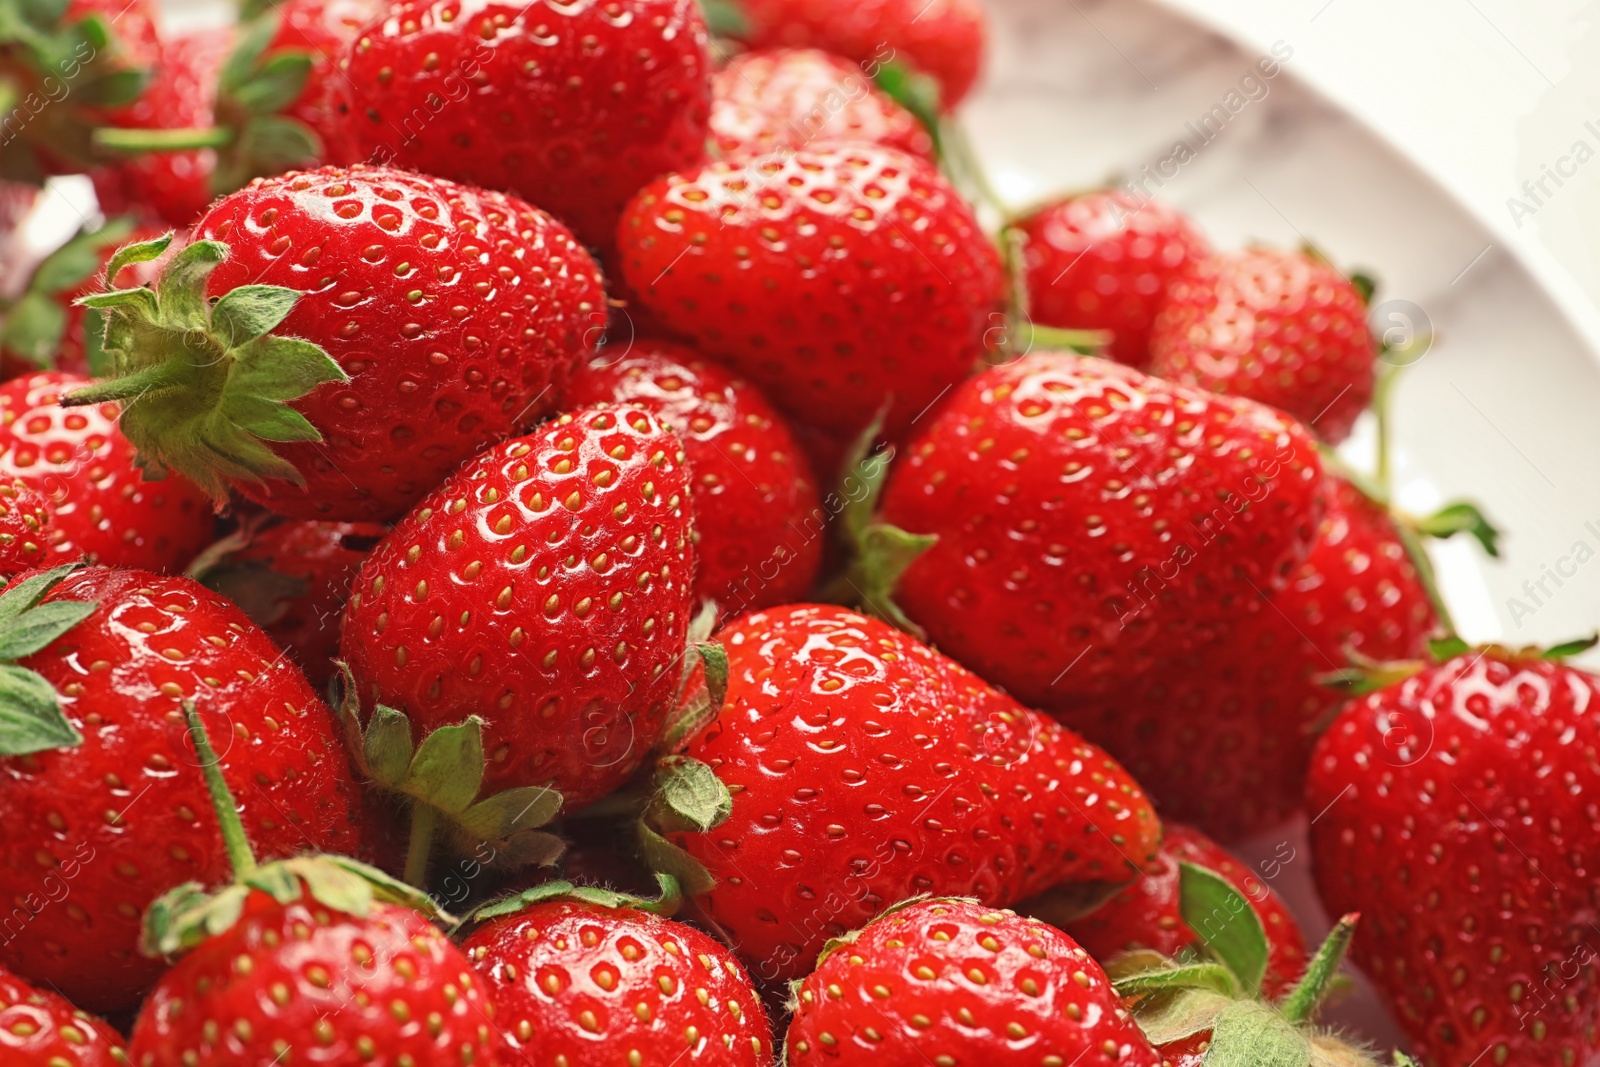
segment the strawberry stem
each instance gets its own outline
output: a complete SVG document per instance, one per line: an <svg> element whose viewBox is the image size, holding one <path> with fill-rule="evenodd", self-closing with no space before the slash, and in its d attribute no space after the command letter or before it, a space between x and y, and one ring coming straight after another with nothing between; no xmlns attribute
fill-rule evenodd
<svg viewBox="0 0 1600 1067"><path fill-rule="evenodd" d="M1388 503L1392 498L1392 396L1402 368L1386 364L1380 371L1375 387L1372 405L1376 421L1376 452L1374 480L1384 502Z"/></svg>
<svg viewBox="0 0 1600 1067"><path fill-rule="evenodd" d="M213 127L170 129L136 129L107 127L96 130L93 135L95 146L108 150L133 154L194 150L206 148L220 148L228 146L234 139L234 132L224 127Z"/></svg>
<svg viewBox="0 0 1600 1067"><path fill-rule="evenodd" d="M438 820L438 810L431 804L419 801L413 803L407 855L403 874L404 882L419 889L425 888L429 861Z"/></svg>
<svg viewBox="0 0 1600 1067"><path fill-rule="evenodd" d="M1360 914L1352 913L1342 917L1314 955L1300 981L1282 1001L1279 1006L1284 1017L1291 1023L1298 1026L1312 1019L1325 996L1350 945Z"/></svg>
<svg viewBox="0 0 1600 1067"><path fill-rule="evenodd" d="M185 700L181 705L219 825L225 847L236 881L241 881L256 870L257 863L250 846L232 794L220 770L220 759L213 748L193 701Z"/></svg>

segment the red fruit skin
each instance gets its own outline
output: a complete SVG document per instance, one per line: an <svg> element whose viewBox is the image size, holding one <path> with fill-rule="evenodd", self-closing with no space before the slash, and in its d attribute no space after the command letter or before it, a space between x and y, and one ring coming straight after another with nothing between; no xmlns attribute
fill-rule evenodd
<svg viewBox="0 0 1600 1067"><path fill-rule="evenodd" d="M796 421L813 424L849 439L869 424L887 398L894 399L884 425L887 437L897 437L953 383L968 375L984 355L984 340L1001 297L998 254L959 195L929 163L883 146L863 145L812 148L742 165L724 160L652 183L629 204L617 234L623 279L650 313L671 331L751 378Z"/></svg>
<svg viewBox="0 0 1600 1067"><path fill-rule="evenodd" d="M579 410L484 453L423 499L364 561L343 620L342 654L353 670L367 709L377 702L403 710L422 733L478 715L484 718L483 745L488 761L483 795L516 786L555 786L571 811L608 793L632 775L657 741L678 682L692 607L689 479L680 443L655 417L637 408Z"/></svg>
<svg viewBox="0 0 1600 1067"><path fill-rule="evenodd" d="M536 0L531 4L478 0L408 0L393 6L384 20L363 33L347 54L348 129L353 143L366 158L520 195L562 219L590 247L609 247L622 206L636 191L659 175L692 167L704 158L709 106L708 34L695 0L619 0L606 4Z"/></svg>
<svg viewBox="0 0 1600 1067"><path fill-rule="evenodd" d="M346 81L337 66L360 32L383 15L389 6L382 0L284 0L274 5L282 21L269 47L269 54L293 51L306 53L313 63L300 97L282 111L283 116L303 122L322 141L322 162L343 166L362 161L356 147L350 143L342 108Z"/></svg>
<svg viewBox="0 0 1600 1067"><path fill-rule="evenodd" d="M236 483L241 494L289 517L352 521L393 520L484 445L511 436L547 413L573 365L590 354L604 324L604 298L597 267L564 227L521 200L403 171L355 166L264 178L219 201L197 226L196 237L220 239L230 246L230 258L210 276L209 291L215 297L244 284L280 285L308 292L274 332L317 342L352 377L348 384L327 383L292 404L324 435L324 443L287 443L276 448L307 480L303 489L281 480Z"/></svg>
<svg viewBox="0 0 1600 1067"><path fill-rule="evenodd" d="M459 949L419 912L378 902L364 918L335 911L306 900L283 906L262 892L252 892L236 926L211 937L179 961L156 986L135 1024L129 1055L134 1067L165 1067L193 1054L212 1067L264 1067L273 1063L368 1064L383 1067L450 1063L500 1067L503 1044L483 984Z"/></svg>
<svg viewBox="0 0 1600 1067"><path fill-rule="evenodd" d="M341 613L352 589L352 582L362 562L389 528L376 523L330 523L296 520L272 526L258 533L247 546L232 556L233 562L257 564L305 583L305 592L283 604L283 614L262 627L301 666L312 685L322 690L335 672L331 661L339 655Z"/></svg>
<svg viewBox="0 0 1600 1067"><path fill-rule="evenodd" d="M724 156L752 157L829 143L862 142L881 144L930 160L934 159L933 142L926 128L911 112L878 89L858 65L817 49L777 49L739 54L713 76L710 133Z"/></svg>
<svg viewBox="0 0 1600 1067"><path fill-rule="evenodd" d="M116 123L125 128L156 130L211 127L216 121L218 79L235 42L230 28L213 28L191 32L162 43L151 83L135 102L120 112ZM100 208L105 214L129 214L142 219L155 219L169 227L188 228L213 200L212 177L217 161L214 149L197 149L183 151L142 153L98 170L92 175Z"/></svg>
<svg viewBox="0 0 1600 1067"><path fill-rule="evenodd" d="M708 868L718 884L697 900L710 921L726 931L759 982L771 983L804 975L827 939L861 926L892 904L919 893L969 896L1003 907L1064 882L1123 882L1157 852L1160 827L1139 786L1099 750L1002 694L942 655L878 621L831 606L795 605L743 617L719 632L730 661L729 693L719 719L690 741L685 753L710 765L734 795L731 817L709 833L674 833L670 838Z"/></svg>
<svg viewBox="0 0 1600 1067"><path fill-rule="evenodd" d="M887 1063L938 1062L1024 1064L1056 1061L1163 1067L1162 1059L1121 1004L1106 974L1090 955L1066 934L1041 922L965 900L935 899L913 902L871 923L848 943L835 947L799 987L796 1012L786 1039L787 1063L871 1067Z"/></svg>
<svg viewBox="0 0 1600 1067"><path fill-rule="evenodd" d="M752 25L742 36L754 48L806 47L822 49L858 63L872 77L888 62L903 63L938 80L941 106L951 111L967 94L980 74L988 31L987 18L981 0L865 0L844 6L829 0L742 0L739 7Z"/></svg>
<svg viewBox="0 0 1600 1067"><path fill-rule="evenodd" d="M802 599L811 590L821 562L826 519L808 463L784 420L756 387L676 342L646 339L637 343L622 357L599 356L576 374L565 398L570 406L587 406L608 402L626 403L651 410L672 428L682 444L690 470L695 516L695 601L715 600L725 619L746 611Z"/></svg>
<svg viewBox="0 0 1600 1067"><path fill-rule="evenodd" d="M774 1062L773 1038L764 1007L743 968L722 944L692 927L631 908L609 908L577 901L559 900L533 906L479 927L461 947L482 976L510 1050L506 1055L507 1066L555 1063L560 1056L570 1063L636 1063L643 1067L706 1063L736 1067L767 1067Z"/></svg>
<svg viewBox="0 0 1600 1067"><path fill-rule="evenodd" d="M1186 389L1103 359L1036 353L986 371L956 387L893 463L885 491L881 519L910 532L936 535L939 541L911 565L898 584L895 599L935 644L1033 707L1069 709L1085 696L1114 694L1161 659L1202 646L1261 592L1281 586L1309 548L1320 520L1320 465L1314 441L1296 423L1262 406Z"/></svg>
<svg viewBox="0 0 1600 1067"><path fill-rule="evenodd" d="M147 481L135 463L136 451L116 426L119 404L111 403L68 409L58 406L62 394L90 384L88 379L58 372L37 372L0 384L0 476L20 481L44 495L51 510L50 549L57 562L81 558L94 563L159 571L179 571L211 540L214 524L209 503L199 488L175 473L159 481Z"/></svg>
<svg viewBox="0 0 1600 1067"><path fill-rule="evenodd" d="M1314 546L1283 589L1243 605L1218 642L1192 653L1164 659L1111 695L1062 711L1063 722L1106 747L1151 791L1165 817L1192 822L1223 841L1236 841L1282 824L1303 808L1305 773L1319 729L1347 698L1318 679L1349 665L1348 651L1379 662L1424 658L1439 625L1427 593L1386 510L1343 479L1327 473L1323 487L1328 509Z"/></svg>
<svg viewBox="0 0 1600 1067"><path fill-rule="evenodd" d="M37 989L0 967L0 1061L19 1067L118 1067L126 1063L123 1037L105 1022L77 1009L64 998L50 991Z"/></svg>
<svg viewBox="0 0 1600 1067"><path fill-rule="evenodd" d="M1594 753L1600 745L1600 679L1575 667L1494 649L1464 654L1348 704L1316 746L1307 787L1307 805L1323 814L1310 827L1318 890L1330 913L1361 911L1351 955L1379 988L1425 1067L1466 1067L1476 1060L1542 1067L1593 1062L1600 1053L1600 981L1595 964L1597 818L1591 798L1600 787Z"/></svg>
<svg viewBox="0 0 1600 1067"><path fill-rule="evenodd" d="M98 601L96 612L47 648L21 661L60 692L65 715L85 737L82 746L0 759L0 897L9 903L0 962L34 982L52 987L87 1009L109 1012L131 1007L166 968L137 952L141 915L156 896L188 880L214 886L228 878L228 861L180 711L180 701L192 697L213 738L257 856L266 859L316 850L363 855L368 835L355 779L334 716L301 675L238 609L186 578L90 567L68 576L45 600Z"/></svg>
<svg viewBox="0 0 1600 1067"><path fill-rule="evenodd" d="M1215 256L1173 284L1150 332L1150 368L1155 374L1215 392L1246 397L1286 410L1331 444L1343 441L1372 398L1377 350L1366 322L1367 306L1359 290L1330 265L1303 253L1254 249Z"/></svg>
<svg viewBox="0 0 1600 1067"><path fill-rule="evenodd" d="M1110 331L1112 338L1107 355L1143 370L1149 370L1149 336L1155 317L1172 284L1211 253L1208 241L1193 222L1172 206L1115 188L1079 194L1045 206L1016 226L1026 237L1024 260L1031 319L1042 325L1061 328Z"/></svg>
<svg viewBox="0 0 1600 1067"><path fill-rule="evenodd" d="M1164 837L1159 855L1144 869L1143 876L1090 914L1065 926L1066 932L1099 961L1108 962L1122 953L1140 949L1152 950L1176 960L1196 960L1205 935L1214 937L1214 931L1195 932L1183 919L1180 908L1180 863L1187 862L1206 868L1224 877L1247 899L1266 932L1269 949L1267 971L1259 992L1272 1001L1288 990L1304 971L1307 957L1303 935L1282 897L1234 856L1196 830L1170 821L1164 823Z"/></svg>
<svg viewBox="0 0 1600 1067"><path fill-rule="evenodd" d="M48 502L42 494L21 481L15 480L0 484L0 575L8 577L21 571L44 566L49 556L49 541L51 520Z"/></svg>

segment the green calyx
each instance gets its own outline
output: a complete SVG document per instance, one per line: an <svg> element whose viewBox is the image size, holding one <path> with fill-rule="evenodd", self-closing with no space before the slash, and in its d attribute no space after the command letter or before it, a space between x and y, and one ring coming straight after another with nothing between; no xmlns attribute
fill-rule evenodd
<svg viewBox="0 0 1600 1067"><path fill-rule="evenodd" d="M313 65L312 53L301 50L268 50L280 26L281 18L269 5L243 24L238 43L220 72L215 107L215 124L207 127L164 129L103 128L94 132L94 146L104 155L120 156L212 148L217 157L210 175L211 193L220 196L245 186L253 177L275 174L313 161L322 155L322 145L313 131L303 123L280 114L302 96Z"/></svg>
<svg viewBox="0 0 1600 1067"><path fill-rule="evenodd" d="M64 397L66 407L121 400L121 429L139 450L143 466L152 471L176 470L205 489L217 502L226 502L229 480L259 481L276 477L303 486L300 471L273 451L272 444L321 441L319 430L289 404L325 383L348 381L348 377L322 348L306 340L272 334L304 294L279 286L243 285L210 302L205 291L208 277L228 256L227 246L217 241L197 241L175 254L163 269L156 288L116 289L82 298L77 303L103 311L106 321L103 348L112 361L112 376ZM107 267L108 288L127 265L158 259L170 245L170 236L121 248Z"/></svg>
<svg viewBox="0 0 1600 1067"><path fill-rule="evenodd" d="M729 662L724 647L711 639L719 614L716 603L708 600L690 623L676 702L676 711L667 724L657 747L664 754L677 754L720 714L726 698L729 678Z"/></svg>
<svg viewBox="0 0 1600 1067"><path fill-rule="evenodd" d="M0 115L7 116L9 137L0 158L0 179L38 185L55 169L49 162L66 158L86 170L103 160L93 144L102 109L122 107L134 102L148 85L152 72L117 62L119 47L109 20L98 12L67 22L68 0L0 0Z"/></svg>
<svg viewBox="0 0 1600 1067"><path fill-rule="evenodd" d="M565 881L554 881L535 886L514 895L483 905L468 916L466 923L477 923L518 913L533 905L563 900L570 900L612 909L629 909L669 917L678 913L684 899L676 879L667 873L656 873L660 894L657 898L645 898L605 888L578 885Z"/></svg>
<svg viewBox="0 0 1600 1067"><path fill-rule="evenodd" d="M496 869L552 865L565 849L562 840L541 829L558 815L564 799L557 790L539 786L515 787L479 799L486 768L482 736L484 721L475 715L457 724L436 728L415 744L412 723L403 712L378 704L363 728L354 682L346 665L340 664L344 694L334 702L346 733L349 748L362 772L380 788L407 797L412 807L412 829L404 879L412 885L423 887L436 834L443 827L451 851L470 855L482 842L494 846Z"/></svg>
<svg viewBox="0 0 1600 1067"><path fill-rule="evenodd" d="M95 602L58 600L41 604L42 599L79 565L74 563L39 572L14 584L0 596L0 755L15 756L80 745L84 739L63 713L56 690L43 677L15 661L40 651L87 618L99 606Z"/></svg>
<svg viewBox="0 0 1600 1067"><path fill-rule="evenodd" d="M749 17L737 0L697 0L708 29L713 37L739 39L748 34L751 28Z"/></svg>
<svg viewBox="0 0 1600 1067"><path fill-rule="evenodd" d="M96 227L85 226L37 265L23 292L0 309L0 349L41 369L52 369L69 321L61 297L80 289L100 268L105 250L126 239L135 226L131 218L113 218ZM90 367L95 370L99 353L97 333L103 330L98 311L89 311L84 324L86 342L90 345Z"/></svg>
<svg viewBox="0 0 1600 1067"><path fill-rule="evenodd" d="M944 157L942 121L941 91L938 81L900 60L892 60L878 67L874 80L877 88L903 107L922 124L932 139L936 160Z"/></svg>
<svg viewBox="0 0 1600 1067"><path fill-rule="evenodd" d="M318 854L261 864L255 860L234 800L220 769L220 762L192 700L183 702L183 711L234 873L234 882L213 893L193 881L170 890L151 904L144 919L140 949L150 956L167 957L187 951L211 936L225 932L238 921L251 894L260 891L284 906L309 898L329 908L357 917L366 917L375 901L407 906L435 918L450 920L428 896L374 868L347 857Z"/></svg>
<svg viewBox="0 0 1600 1067"><path fill-rule="evenodd" d="M664 835L675 832L705 833L722 824L732 814L733 796L709 765L683 755L667 755L658 759L653 776L654 789L635 827L642 856L653 871L669 875L692 897L712 889L716 882L705 867Z"/></svg>

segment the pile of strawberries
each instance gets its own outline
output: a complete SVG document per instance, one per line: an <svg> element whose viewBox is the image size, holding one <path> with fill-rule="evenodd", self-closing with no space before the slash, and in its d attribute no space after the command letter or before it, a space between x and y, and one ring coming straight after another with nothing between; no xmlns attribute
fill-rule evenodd
<svg viewBox="0 0 1600 1067"><path fill-rule="evenodd" d="M1418 517L1390 507L1387 454L1393 369L1365 322L1374 284L1309 249L1216 251L1189 218L1127 189L1083 191L1017 216L994 201L951 113L978 77L986 24L977 0L541 0L296 0L246 5L228 30L166 36L144 0L0 4L0 225L12 230L53 175L90 175L103 215L13 280L0 313L0 1062L9 1067L550 1067L706 1065L1464 1067L1600 1065L1600 679L1564 661L1584 648L1469 647L1454 634L1423 541L1467 533L1494 555L1497 532L1470 503ZM1296 851L1248 867L1225 848L1310 820L1310 862L1334 929L1311 945L1272 884ZM1416 1060L1318 1025L1347 953L1385 996ZM1376 421L1377 467L1356 471L1332 451L1363 417Z"/></svg>

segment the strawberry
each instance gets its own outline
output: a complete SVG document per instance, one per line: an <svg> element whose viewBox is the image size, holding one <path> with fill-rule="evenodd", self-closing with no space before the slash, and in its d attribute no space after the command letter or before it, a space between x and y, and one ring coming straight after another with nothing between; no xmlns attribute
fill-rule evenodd
<svg viewBox="0 0 1600 1067"><path fill-rule="evenodd" d="M135 226L129 218L114 218L97 227L86 226L35 266L22 293L12 300L0 301L0 374L9 379L36 369L59 369L78 376L91 374L91 362L98 362L100 336L104 332L100 312L77 305L76 299L98 289L99 277L117 246L130 238L145 240L158 236L160 232Z"/></svg>
<svg viewBox="0 0 1600 1067"><path fill-rule="evenodd" d="M392 169L355 167L290 174L258 181L218 202L196 227L195 240L170 260L154 290L126 289L88 298L108 313L107 343L118 375L67 399L73 405L139 395L121 425L149 463L174 468L222 499L230 487L284 515L333 521L376 521L398 516L467 457L527 425L553 404L549 393L592 348L591 317L603 315L603 296L594 264L563 227L522 201ZM161 241L124 248L107 272L113 286L122 265L152 259L163 251Z"/></svg>
<svg viewBox="0 0 1600 1067"><path fill-rule="evenodd" d="M741 24L732 33L755 48L798 47L819 48L858 63L876 76L881 67L895 63L935 80L940 104L945 110L953 110L970 91L980 72L988 32L987 19L981 0L868 0L843 6L824 0L736 0Z"/></svg>
<svg viewBox="0 0 1600 1067"><path fill-rule="evenodd" d="M1297 424L1258 404L1201 393L1102 359L1035 353L983 373L956 388L890 467L879 525L865 532L862 589L869 602L889 611L884 593L902 566L894 594L901 612L971 668L1032 706L1055 710L1073 706L1084 697L1117 693L1160 659L1202 646L1262 592L1280 587L1306 552L1320 521L1320 465L1315 444Z"/></svg>
<svg viewBox="0 0 1600 1067"><path fill-rule="evenodd" d="M1346 699L1325 678L1351 665L1351 655L1370 661L1414 659L1425 654L1440 625L1427 590L1388 511L1343 478L1328 473L1323 482L1328 509L1313 548L1284 587L1267 598L1253 597L1226 624L1219 640L1184 654L1162 658L1151 668L1105 696L1062 711L1062 720L1115 753L1153 794L1166 817L1195 822L1208 832L1232 842L1282 823L1303 807L1305 773L1317 729Z"/></svg>
<svg viewBox="0 0 1600 1067"><path fill-rule="evenodd" d="M106 1023L75 1008L66 1000L55 993L36 988L0 967L0 1052L7 1063L27 1067L119 1067L127 1063L122 1037Z"/></svg>
<svg viewBox="0 0 1600 1067"><path fill-rule="evenodd" d="M787 1062L797 1067L820 1064L854 1067L888 1063L971 1064L989 1062L1059 1067L1079 1063L1163 1067L1163 1060L1119 1002L1105 971L1069 935L1045 924L969 900L933 898L909 900L824 950L816 970L797 987L794 1020L786 1037Z"/></svg>
<svg viewBox="0 0 1600 1067"><path fill-rule="evenodd" d="M1307 806L1321 814L1311 827L1312 858L1321 899L1334 910L1359 908L1364 920L1352 954L1381 991L1427 1067L1500 1063L1539 1067L1592 1062L1600 1052L1600 981L1594 965L1595 882L1592 796L1600 784L1594 756L1599 740L1600 678L1536 652L1492 647L1466 651L1347 704L1316 746L1307 789Z"/></svg>
<svg viewBox="0 0 1600 1067"><path fill-rule="evenodd" d="M1181 896L1181 865L1186 863L1201 867L1226 880L1247 902L1259 921L1269 951L1260 992L1274 999L1298 979L1306 966L1306 949L1301 931L1283 899L1230 853L1194 829L1167 820L1160 853L1146 867L1141 878L1088 915L1063 925L1066 932L1097 959L1108 962L1128 952L1157 952L1170 958L1194 953L1206 943L1210 930L1197 931L1185 921Z"/></svg>
<svg viewBox="0 0 1600 1067"><path fill-rule="evenodd" d="M671 330L750 377L794 418L849 438L865 428L892 397L884 428L893 439L982 359L984 332L1001 296L998 255L961 198L930 164L884 146L819 147L740 165L723 161L653 183L625 211L618 238L623 279L647 309Z"/></svg>
<svg viewBox="0 0 1600 1067"><path fill-rule="evenodd" d="M646 813L668 840L644 833L657 864L677 863L709 920L727 932L758 979L766 983L799 976L826 940L863 924L895 902L919 892L973 895L992 907L1009 905L1062 883L1120 883L1156 855L1160 828L1139 786L1099 750L1002 694L939 653L882 623L839 608L797 605L744 616L719 632L730 668L727 696L715 721L690 737L683 755L662 760L663 798L676 804L679 777L695 783L695 795L713 798L711 814L671 807ZM663 847L669 842L685 851L692 863Z"/></svg>
<svg viewBox="0 0 1600 1067"><path fill-rule="evenodd" d="M424 868L432 805L460 815L482 781L487 791L523 790L515 826L492 835L469 810L457 821L479 837L499 838L533 826L533 801L542 820L551 801L573 811L620 786L644 760L659 736L681 672L672 670L684 653L692 606L689 479L680 442L641 408L587 409L561 416L532 434L498 445L468 464L421 501L363 562L344 616L342 646L373 730L397 712L405 718L404 746L414 725L419 743L466 720L481 737L465 771L432 774L425 783L385 782L423 801L417 874ZM437 804L439 783L448 779L457 804Z"/></svg>
<svg viewBox="0 0 1600 1067"><path fill-rule="evenodd" d="M821 561L825 516L807 463L785 422L757 388L684 346L671 342L645 339L635 343L623 357L599 356L576 374L566 396L568 405L583 406L613 401L647 408L672 427L682 444L692 473L697 571L694 586L695 601L714 600L727 618L744 611L799 600L810 591Z"/></svg>
<svg viewBox="0 0 1600 1067"><path fill-rule="evenodd" d="M73 0L69 2L25 6L10 12L0 32L0 98L6 99L5 151L0 159L0 179L38 185L51 175L79 173L106 157L97 135L126 118L126 109L140 97L158 60L157 5L143 0Z"/></svg>
<svg viewBox="0 0 1600 1067"><path fill-rule="evenodd" d="M0 575L8 577L22 571L42 566L46 563L52 521L48 502L44 495L20 480L13 480L8 484L0 482Z"/></svg>
<svg viewBox="0 0 1600 1067"><path fill-rule="evenodd" d="M192 566L191 571L202 583L232 599L287 652L319 689L335 675L333 663L339 652L339 620L361 562L387 531L387 526L373 523L339 523L302 520L281 522L244 535L235 546L231 537L213 547L223 550L198 573Z"/></svg>
<svg viewBox="0 0 1600 1067"><path fill-rule="evenodd" d="M1209 243L1193 222L1170 205L1110 187L1078 194L1044 205L1013 227L1026 237L1023 255L1029 314L1036 323L1056 328L1109 331L1111 338L1106 354L1121 362L1146 370L1149 366L1149 335L1160 305L1173 283L1210 254Z"/></svg>
<svg viewBox="0 0 1600 1067"><path fill-rule="evenodd" d="M495 0L470 6L458 0L405 0L359 38L347 55L348 130L354 145L367 158L523 196L565 221L586 244L604 249L611 244L621 207L636 191L661 174L693 166L704 157L709 102L707 34L695 0L626 0L573 4L545 0L529 5Z"/></svg>
<svg viewBox="0 0 1600 1067"><path fill-rule="evenodd" d="M59 406L63 394L91 383L86 379L58 372L38 372L0 384L0 476L20 481L44 495L51 509L50 548L55 557L161 571L179 570L210 540L213 523L204 493L181 476L148 481L137 465L135 451L118 427L118 405L110 402L70 411Z"/></svg>
<svg viewBox="0 0 1600 1067"><path fill-rule="evenodd" d="M1214 256L1172 285L1149 334L1150 370L1157 375L1220 393L1247 397L1289 412L1330 443L1342 442L1373 396L1377 350L1366 322L1366 292L1317 255L1260 248Z"/></svg>
<svg viewBox="0 0 1600 1067"><path fill-rule="evenodd" d="M302 124L321 141L320 158L329 163L347 165L362 161L358 151L349 142L341 105L347 84L338 64L363 29L386 13L388 5L384 0L268 0L255 6L276 13L279 20L267 52L268 56L303 55L309 62L305 81L296 99L283 110L284 116Z"/></svg>
<svg viewBox="0 0 1600 1067"><path fill-rule="evenodd" d="M154 988L135 1024L128 1057L136 1067L163 1067L186 1063L258 1067L295 1062L402 1067L446 1063L500 1067L501 1038L494 1024L494 1010L466 958L417 908L438 914L426 896L350 859L334 856L312 856L259 865L193 702L184 703L197 757L211 793L216 823L234 871L234 881L210 895L194 881L177 887L157 901L145 918L145 951L170 957L186 952Z"/></svg>
<svg viewBox="0 0 1600 1067"><path fill-rule="evenodd" d="M774 1061L773 1039L764 1006L742 967L727 948L701 931L652 912L671 913L677 898L677 884L664 875L664 902L646 901L614 892L551 882L480 910L472 917L482 922L461 946L484 979L509 1047L506 1063L621 1063L667 1067L675 1063L714 1063L731 1067L769 1067Z"/></svg>
<svg viewBox="0 0 1600 1067"><path fill-rule="evenodd" d="M762 156L829 143L866 142L881 144L931 160L935 147L927 130L916 116L874 85L858 65L817 49L774 49L737 55L713 76L710 133L725 156Z"/></svg>
<svg viewBox="0 0 1600 1067"><path fill-rule="evenodd" d="M0 745L0 898L9 902L0 962L35 982L53 987L86 1008L110 1011L132 1006L162 971L159 963L136 955L140 913L161 893L187 879L214 880L225 870L220 838L204 819L206 792L178 713L182 699L203 699L205 717L227 742L223 771L247 802L243 815L262 851L280 857L311 847L362 850L368 837L357 789L332 713L267 638L235 608L188 579L127 570L64 568L19 578L0 597L14 663L4 668L9 691L27 715L8 715Z"/></svg>

